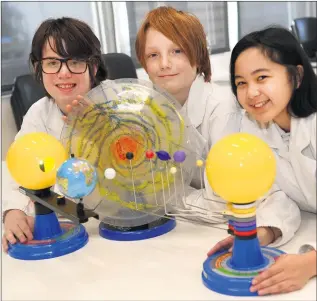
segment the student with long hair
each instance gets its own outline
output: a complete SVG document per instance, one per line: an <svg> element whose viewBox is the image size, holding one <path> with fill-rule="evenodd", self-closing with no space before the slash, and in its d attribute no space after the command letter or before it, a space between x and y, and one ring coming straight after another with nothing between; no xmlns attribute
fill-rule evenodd
<svg viewBox="0 0 317 301"><path fill-rule="evenodd" d="M301 222L300 210L316 213L316 123L317 101L317 78L307 56L296 38L287 29L272 27L267 29L250 33L239 41L232 51L230 67L232 91L243 109L240 114L239 131L253 134L264 140L273 149L277 162L277 173L275 183L269 194L262 199L257 209L257 215L258 237L261 245L279 246L290 240L298 229ZM254 278L251 292L257 291L261 295L288 292L302 288L310 278L316 276L316 240L300 248L300 254L293 254L283 255L270 268ZM232 248L233 239L232 235L217 244L209 251L208 256L223 248Z"/></svg>

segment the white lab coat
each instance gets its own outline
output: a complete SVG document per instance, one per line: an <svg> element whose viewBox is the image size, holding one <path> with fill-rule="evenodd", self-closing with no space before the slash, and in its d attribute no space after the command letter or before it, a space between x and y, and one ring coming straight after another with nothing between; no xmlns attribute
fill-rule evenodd
<svg viewBox="0 0 317 301"><path fill-rule="evenodd" d="M209 83L205 82L203 76L197 75L190 89L188 98L182 108L181 112L187 115L192 125L198 132L197 136L191 138L199 141L201 146L205 145L205 153L199 153L205 159L207 153L213 144L219 139L235 130L237 122L237 112L239 108L229 86L222 86L213 82Z"/></svg>
<svg viewBox="0 0 317 301"><path fill-rule="evenodd" d="M187 116L190 122L193 126L193 130L190 134L190 141L192 145L192 149L197 153L197 159L201 159L205 160L209 150L214 143L226 135L238 130L236 126L238 117L237 113L240 109L230 88L228 85L224 86L219 85L213 82L209 83L204 81L204 77L198 74L190 89L188 98L182 108L181 113ZM193 194L190 199L190 204L196 201L198 192L194 189L201 189L204 185L204 181L201 181L201 168L194 168L193 179L191 183L191 187L188 187L187 195Z"/></svg>
<svg viewBox="0 0 317 301"><path fill-rule="evenodd" d="M283 235L271 245L278 246L283 244L290 240L298 229L300 225L301 221L300 209L306 211L316 213L316 113L313 114L306 118L291 118L291 131L289 135L289 143L284 141L281 134L281 130L275 123L271 123L267 128L263 128L243 110L239 112L240 120L235 126L242 132L253 134L264 140L273 149L277 162L277 173L275 182L268 194L257 202L257 227L270 226L279 228ZM208 183L205 175L206 188L203 195L201 192L196 205L210 211L220 210L226 207L214 201L221 201L221 199L215 195ZM217 222L218 220L209 219L210 222ZM210 202L205 200L210 198Z"/></svg>
<svg viewBox="0 0 317 301"><path fill-rule="evenodd" d="M32 105L24 117L20 131L16 135L15 139L25 134L35 132L44 132L49 134L60 140L60 138L64 124L62 118L63 114L55 102L47 97L43 97ZM13 209L19 209L28 214L34 214L34 208L28 197L19 192L17 183L13 180L8 171L3 179L3 200L2 198L3 206L3 213L8 210Z"/></svg>
<svg viewBox="0 0 317 301"><path fill-rule="evenodd" d="M316 113L315 113L306 118L291 118L291 129L288 146L283 140L281 136L281 131L275 123L270 124L267 129L261 129L254 120L250 119L247 113L243 112L240 131L244 131L256 135L268 143L274 152L277 160L277 173L275 183L270 195L260 203L257 212L257 226L273 226L282 230L282 236L274 244L275 246L284 244L292 238L299 227L301 220L300 209L309 212L316 213Z"/></svg>

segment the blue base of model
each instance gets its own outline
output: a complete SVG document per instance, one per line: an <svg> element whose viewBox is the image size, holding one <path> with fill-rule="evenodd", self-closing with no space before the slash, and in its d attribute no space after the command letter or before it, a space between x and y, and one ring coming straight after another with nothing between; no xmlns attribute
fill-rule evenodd
<svg viewBox="0 0 317 301"><path fill-rule="evenodd" d="M34 240L44 240L53 238L62 234L62 229L59 222L55 212L50 212L52 213L45 214L41 214L35 215L35 219L33 236Z"/></svg>
<svg viewBox="0 0 317 301"><path fill-rule="evenodd" d="M101 222L99 225L99 233L101 237L111 240L122 241L131 241L142 240L151 238L162 235L170 231L175 228L176 224L176 223L175 219L168 219L165 223L155 227L148 229L142 230L124 231L109 229L105 226L105 224Z"/></svg>
<svg viewBox="0 0 317 301"><path fill-rule="evenodd" d="M273 264L280 255L284 254L284 252L274 248L266 247L262 247L261 252L263 255L263 260L260 260L259 265L248 268L235 267L232 254L227 251L218 252L208 258L203 265L202 280L206 287L218 293L233 296L257 296L258 292L250 292L251 283L253 278L260 272L266 269Z"/></svg>
<svg viewBox="0 0 317 301"><path fill-rule="evenodd" d="M14 258L24 260L38 260L52 258L62 256L78 250L88 243L88 235L83 225L78 225L68 222L59 223L54 212L46 215L39 215L35 217L34 236L34 240L23 243L9 244L8 254Z"/></svg>

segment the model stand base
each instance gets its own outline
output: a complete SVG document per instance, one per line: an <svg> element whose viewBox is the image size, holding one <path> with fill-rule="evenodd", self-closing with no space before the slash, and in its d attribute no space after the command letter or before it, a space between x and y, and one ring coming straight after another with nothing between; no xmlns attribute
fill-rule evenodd
<svg viewBox="0 0 317 301"><path fill-rule="evenodd" d="M101 222L99 226L99 233L101 237L111 240L122 241L133 241L147 239L162 235L170 231L175 228L176 224L175 219L165 218L161 218L154 222L144 225L136 227L117 227Z"/></svg>

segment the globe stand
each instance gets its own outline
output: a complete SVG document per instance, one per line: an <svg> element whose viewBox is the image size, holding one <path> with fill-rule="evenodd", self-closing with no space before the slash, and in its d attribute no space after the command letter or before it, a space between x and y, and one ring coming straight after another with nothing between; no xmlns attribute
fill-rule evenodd
<svg viewBox="0 0 317 301"><path fill-rule="evenodd" d="M34 201L35 211L35 222L34 227L33 240L23 243L9 244L8 254L13 258L25 260L37 260L57 257L71 253L83 247L88 241L88 235L84 227L78 223L66 222L59 222L55 213L53 210L67 205L70 201L52 192L48 189L32 191L20 187L20 191L29 196ZM66 206L64 210L68 212L67 216L74 220L71 208ZM84 221L89 219L84 216L81 220L77 215L78 221ZM55 209L52 204L55 200ZM57 210L63 214L63 210ZM81 211L76 208L76 212Z"/></svg>
<svg viewBox="0 0 317 301"><path fill-rule="evenodd" d="M284 254L284 252L275 248L265 247L260 247L259 241L257 237L257 233L255 217L255 207L254 214L248 217L244 217L233 210L233 216L229 217L229 227L228 232L234 235L234 241L232 253L226 250L220 251L207 258L203 264L202 280L206 287L218 293L234 296L257 296L258 292L250 292L251 283L253 278L274 263L280 255ZM247 205L250 207L251 202Z"/></svg>
<svg viewBox="0 0 317 301"><path fill-rule="evenodd" d="M111 240L122 241L133 241L147 239L162 235L170 231L175 228L176 222L174 218L169 218L163 217L159 219L150 223L139 226L133 227L118 227L102 222L99 225L99 233L101 237Z"/></svg>

